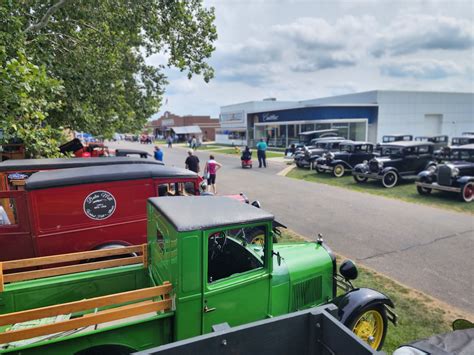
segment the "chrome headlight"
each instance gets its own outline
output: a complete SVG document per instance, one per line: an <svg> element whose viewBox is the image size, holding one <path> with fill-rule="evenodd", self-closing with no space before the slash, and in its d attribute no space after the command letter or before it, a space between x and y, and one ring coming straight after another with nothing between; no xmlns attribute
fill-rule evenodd
<svg viewBox="0 0 474 355"><path fill-rule="evenodd" d="M361 163L364 165L368 165L368 160L365 160Z"/></svg>
<svg viewBox="0 0 474 355"><path fill-rule="evenodd" d="M430 174L434 174L437 170L437 166L433 165L429 166L427 170Z"/></svg>
<svg viewBox="0 0 474 355"><path fill-rule="evenodd" d="M451 176L452 177L456 177L457 175L458 177L459 171L460 173L459 168L455 167L453 169L452 167Z"/></svg>
<svg viewBox="0 0 474 355"><path fill-rule="evenodd" d="M378 164L379 169L382 169L383 167L383 162L379 161Z"/></svg>
<svg viewBox="0 0 474 355"><path fill-rule="evenodd" d="M328 154L327 152L326 158L330 160L331 160L335 157L334 153L330 152Z"/></svg>

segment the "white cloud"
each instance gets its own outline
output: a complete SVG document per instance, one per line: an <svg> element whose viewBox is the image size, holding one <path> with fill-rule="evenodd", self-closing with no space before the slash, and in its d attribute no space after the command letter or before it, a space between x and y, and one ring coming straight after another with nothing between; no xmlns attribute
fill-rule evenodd
<svg viewBox="0 0 474 355"><path fill-rule="evenodd" d="M204 0L216 7L216 21L219 37L210 63L215 69L215 78L206 85L199 76L194 76L190 84L184 74L176 70L168 71L170 84L166 94L169 99L168 109L179 114L192 113L217 115L219 106L269 97L276 97L280 100L299 100L376 89L404 89L456 91L473 91L473 21L472 4L468 1L445 2L425 0L404 2L376 1L333 1L329 2L289 0L260 1L244 0ZM153 59L153 63L161 64L167 59L163 57Z"/></svg>
<svg viewBox="0 0 474 355"><path fill-rule="evenodd" d="M421 15L410 15L397 18L382 32L373 47L372 52L376 57L384 54L401 55L418 52L424 50L434 50L438 49L449 50L461 50L473 48L474 42L474 29L472 21L443 16Z"/></svg>
<svg viewBox="0 0 474 355"><path fill-rule="evenodd" d="M461 75L464 71L459 65L451 61L442 61L431 59L424 59L415 61L397 62L390 64L385 64L381 66L381 74L384 75L394 77L409 77L419 79L427 79L432 80L445 78L449 76Z"/></svg>

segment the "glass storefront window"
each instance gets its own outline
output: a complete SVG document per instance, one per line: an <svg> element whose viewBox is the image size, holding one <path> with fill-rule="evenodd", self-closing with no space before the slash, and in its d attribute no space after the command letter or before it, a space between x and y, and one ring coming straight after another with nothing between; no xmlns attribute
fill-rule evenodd
<svg viewBox="0 0 474 355"><path fill-rule="evenodd" d="M349 127L350 129L350 134L349 139L351 139L355 141L365 141L366 139L366 123L364 122L358 122L354 123L350 123Z"/></svg>

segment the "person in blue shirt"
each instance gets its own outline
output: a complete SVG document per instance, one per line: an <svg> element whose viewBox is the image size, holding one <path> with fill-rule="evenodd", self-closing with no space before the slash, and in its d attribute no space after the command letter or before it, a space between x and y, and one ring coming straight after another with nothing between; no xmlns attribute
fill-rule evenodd
<svg viewBox="0 0 474 355"><path fill-rule="evenodd" d="M263 163L263 165L266 169L266 151L268 146L267 145L263 139L264 138L261 138L259 143L257 143L257 155L259 163L259 168L261 168Z"/></svg>
<svg viewBox="0 0 474 355"><path fill-rule="evenodd" d="M154 151L154 156L155 160L157 160L163 162L163 151L157 146L155 146Z"/></svg>

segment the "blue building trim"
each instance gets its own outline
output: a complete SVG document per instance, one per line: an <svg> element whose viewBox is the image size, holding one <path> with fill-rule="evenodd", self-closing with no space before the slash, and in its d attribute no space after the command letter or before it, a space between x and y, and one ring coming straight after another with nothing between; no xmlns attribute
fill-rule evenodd
<svg viewBox="0 0 474 355"><path fill-rule="evenodd" d="M272 123L298 121L327 120L334 119L367 118L369 124L377 122L378 110L378 106L322 106L320 107L309 107L270 111L250 114L249 116L252 117L258 116L258 122L271 124Z"/></svg>

